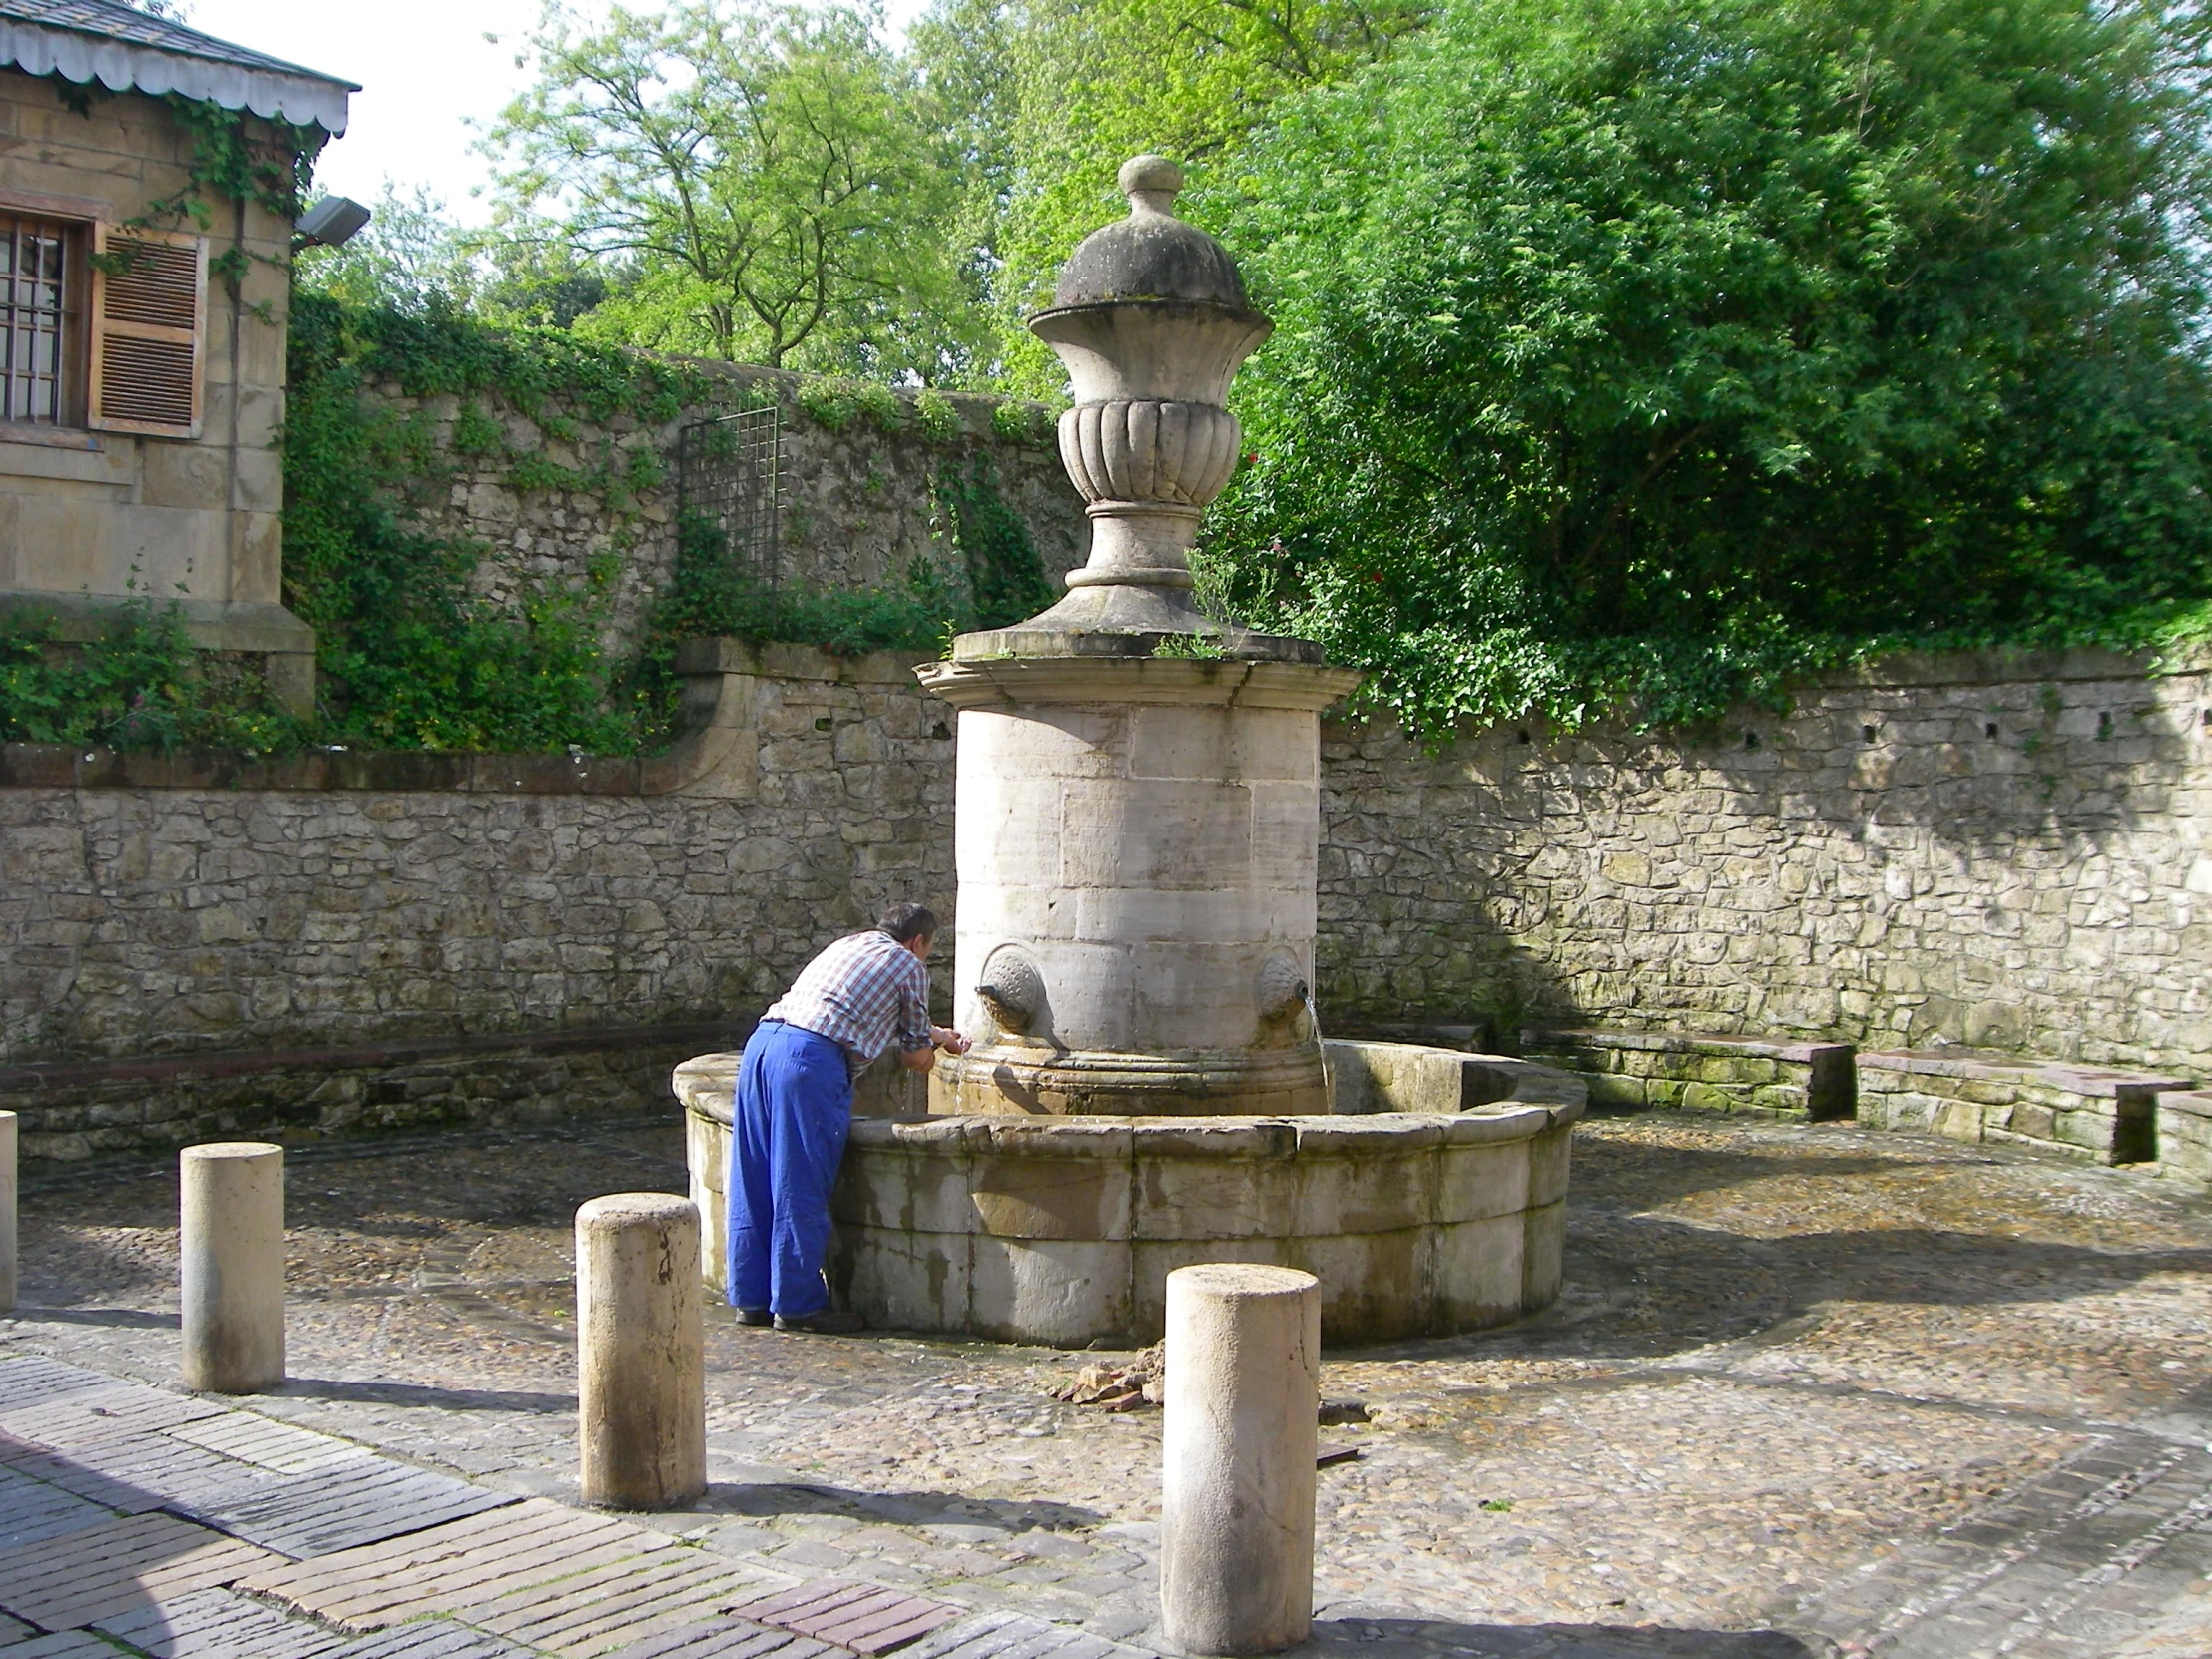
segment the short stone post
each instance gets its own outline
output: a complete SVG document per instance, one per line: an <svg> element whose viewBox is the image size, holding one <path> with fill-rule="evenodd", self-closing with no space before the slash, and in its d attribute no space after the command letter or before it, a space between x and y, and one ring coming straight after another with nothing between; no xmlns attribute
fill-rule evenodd
<svg viewBox="0 0 2212 1659"><path fill-rule="evenodd" d="M16 1305L18 1294L18 1121L16 1113L0 1111L0 1314L12 1313Z"/></svg>
<svg viewBox="0 0 2212 1659"><path fill-rule="evenodd" d="M184 1382L189 1389L233 1393L260 1391L281 1382L285 1376L283 1150L269 1143L215 1143L185 1148L181 1154L181 1289Z"/></svg>
<svg viewBox="0 0 2212 1659"><path fill-rule="evenodd" d="M705 1415L699 1212L689 1200L669 1194L633 1193L600 1197L583 1204L576 1217L581 1483L584 1502L628 1509L665 1509L685 1503L706 1489Z"/></svg>
<svg viewBox="0 0 2212 1659"><path fill-rule="evenodd" d="M1169 1639L1188 1654L1256 1656L1293 1646L1309 1635L1312 1607L1321 1309L1319 1280L1302 1271L1252 1264L1216 1264L1179 1269L1167 1277L1161 1580L1162 1623Z"/></svg>

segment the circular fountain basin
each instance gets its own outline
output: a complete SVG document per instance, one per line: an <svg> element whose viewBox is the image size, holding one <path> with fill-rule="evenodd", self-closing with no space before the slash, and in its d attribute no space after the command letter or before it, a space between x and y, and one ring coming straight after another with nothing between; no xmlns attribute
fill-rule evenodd
<svg viewBox="0 0 2212 1659"><path fill-rule="evenodd" d="M1175 1268L1206 1262L1260 1262L1306 1269L1323 1281L1325 1341L1342 1346L1456 1333L1504 1324L1549 1305L1560 1284L1571 1126L1584 1107L1580 1080L1524 1061L1399 1044L1329 1041L1333 1115L1192 1117L974 1115L855 1117L831 1207L836 1222L828 1269L835 1297L875 1326L1062 1346L1155 1339L1162 1331L1165 1277ZM672 1084L686 1111L692 1196L701 1208L708 1283L721 1290L734 1055L706 1055L677 1068Z"/></svg>

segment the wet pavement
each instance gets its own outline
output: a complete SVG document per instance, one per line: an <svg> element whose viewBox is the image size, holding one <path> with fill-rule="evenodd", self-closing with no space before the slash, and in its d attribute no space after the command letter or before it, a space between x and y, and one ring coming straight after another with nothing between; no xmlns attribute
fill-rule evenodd
<svg viewBox="0 0 2212 1659"><path fill-rule="evenodd" d="M1671 1655L2186 1656L2212 1655L2212 1219L2203 1193L2143 1176L1911 1137L1660 1113L1590 1120L1577 1132L1566 1293L1550 1313L1502 1333L1329 1356L1324 1394L1366 1401L1372 1421L1323 1429L1324 1446L1362 1453L1321 1473L1316 1651L1556 1659ZM694 1510L649 1522L750 1572L862 1580L1155 1648L1159 1415L1065 1406L1047 1395L1094 1356L887 1335L841 1340L743 1329L709 1311L710 1495ZM239 1405L504 1491L575 1499L570 1216L582 1199L613 1190L682 1190L681 1133L670 1124L601 1125L295 1149L289 1166L291 1383ZM74 1168L25 1183L22 1310L0 1326L0 1355L36 1353L163 1385L176 1375L175 1179L169 1167Z"/></svg>

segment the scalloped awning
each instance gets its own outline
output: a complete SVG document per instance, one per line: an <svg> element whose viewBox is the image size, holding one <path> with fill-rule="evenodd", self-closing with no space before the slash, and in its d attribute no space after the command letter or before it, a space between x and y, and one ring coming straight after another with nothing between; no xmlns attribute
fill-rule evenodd
<svg viewBox="0 0 2212 1659"><path fill-rule="evenodd" d="M257 54L106 0L0 0L0 62L33 75L57 74L80 85L98 82L110 91L136 90L157 96L170 92L301 126L315 125L334 137L347 129L348 95L357 85Z"/></svg>

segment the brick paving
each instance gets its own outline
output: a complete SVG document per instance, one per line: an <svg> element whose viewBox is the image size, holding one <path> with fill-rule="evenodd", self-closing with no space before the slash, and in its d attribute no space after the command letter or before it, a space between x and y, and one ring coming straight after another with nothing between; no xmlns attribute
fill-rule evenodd
<svg viewBox="0 0 2212 1659"><path fill-rule="evenodd" d="M175 1178L168 1167L78 1169L25 1187L25 1308L0 1326L0 1659L122 1650L483 1659L537 1653L813 1659L842 1650L725 1611L813 1585L830 1603L888 1612L887 1591L952 1610L911 1659L1105 1659L1156 1651L1158 1413L1100 1414L1046 1396L1085 1357L896 1335L813 1339L710 1322L710 1494L683 1514L613 1518L565 1507L575 1499L569 1216L597 1192L682 1187L680 1135L662 1124L315 1147L290 1159L291 1382L275 1395L212 1403L175 1392ZM2212 1653L2212 1222L2202 1194L2130 1172L2054 1164L2007 1150L1679 1113L1593 1120L1579 1133L1567 1293L1551 1313L1500 1334L1328 1357L1325 1394L1365 1401L1370 1421L1324 1428L1324 1448L1361 1453L1322 1472L1315 1653L1433 1659L2201 1658ZM254 1515L292 1517L322 1487L354 1494L338 1520L394 1537L265 1529L266 1548L221 1530ZM130 1606L84 1577L19 1585L24 1561L78 1559L93 1544L142 1575ZM374 1496L418 1487L477 1513L408 1515ZM538 1527L560 1538L557 1596L526 1545ZM105 1635L39 1634L39 1608ZM238 1646L202 1645L235 1613Z"/></svg>

